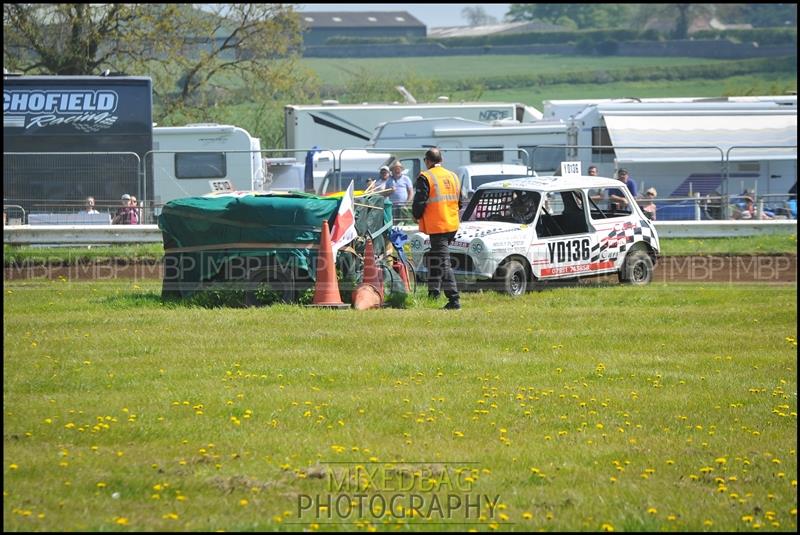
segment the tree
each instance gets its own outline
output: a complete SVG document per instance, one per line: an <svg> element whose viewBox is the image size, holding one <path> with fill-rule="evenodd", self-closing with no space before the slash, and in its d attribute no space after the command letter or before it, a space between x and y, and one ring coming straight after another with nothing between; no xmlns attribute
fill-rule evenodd
<svg viewBox="0 0 800 535"><path fill-rule="evenodd" d="M298 67L298 52L303 37L298 15L289 4L205 4L203 11L190 4L4 4L4 67L33 74L98 74L105 69L153 77L156 106L167 123L170 116L186 120L209 115L218 104L274 101L280 98L299 97L315 89L317 82L313 74Z"/></svg>
<svg viewBox="0 0 800 535"><path fill-rule="evenodd" d="M602 28L613 28L626 26L632 10L632 4L566 4L511 4L509 10L506 15L506 19L512 21L529 21L536 20L553 23L564 22L566 18L574 22L579 29Z"/></svg>
<svg viewBox="0 0 800 535"><path fill-rule="evenodd" d="M711 18L716 14L718 5L712 4L695 4L680 3L676 4L663 4L641 5L638 13L634 18L637 25L643 27L650 21L654 19L660 19L673 22L671 36L676 39L686 39L690 28L695 19L702 17Z"/></svg>
<svg viewBox="0 0 800 535"><path fill-rule="evenodd" d="M20 70L26 73L40 73L64 75L73 74L98 74L101 67L112 65L114 59L131 53L119 28L129 27L142 15L142 8L123 4L14 4L4 3L4 66L13 70Z"/></svg>
<svg viewBox="0 0 800 535"><path fill-rule="evenodd" d="M486 13L482 6L467 6L462 9L461 14L469 23L469 26L477 26L495 24L498 22L496 18Z"/></svg>

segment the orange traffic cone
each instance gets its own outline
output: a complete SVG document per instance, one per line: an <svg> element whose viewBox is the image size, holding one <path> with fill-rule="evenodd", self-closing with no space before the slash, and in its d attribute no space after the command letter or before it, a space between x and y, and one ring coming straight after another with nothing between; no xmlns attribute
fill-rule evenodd
<svg viewBox="0 0 800 535"><path fill-rule="evenodd" d="M375 263L375 258L373 244L371 239L367 238L364 255L364 262L363 283L372 285L377 289L382 302L384 298L384 287L382 277L382 273L377 267Z"/></svg>
<svg viewBox="0 0 800 535"><path fill-rule="evenodd" d="M352 299L353 307L357 310L364 310L374 308L380 308L383 301L377 289L373 285L365 283L360 283L352 293Z"/></svg>
<svg viewBox="0 0 800 535"><path fill-rule="evenodd" d="M334 261L330 238L330 233L327 221L323 221L317 265L315 291L313 302L310 306L333 308L349 308L349 305L342 302L339 290L338 283L335 271Z"/></svg>

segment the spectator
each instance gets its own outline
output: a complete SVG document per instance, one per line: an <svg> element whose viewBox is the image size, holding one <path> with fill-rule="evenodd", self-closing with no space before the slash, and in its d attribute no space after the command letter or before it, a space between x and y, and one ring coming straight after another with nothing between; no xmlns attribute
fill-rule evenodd
<svg viewBox="0 0 800 535"><path fill-rule="evenodd" d="M613 188L608 191L609 195L609 199L615 209L625 209L628 203L626 198L621 190L616 188ZM631 194L634 199L637 195L636 184L634 180L630 178L629 173L626 169L620 168L617 173L617 179L627 186Z"/></svg>
<svg viewBox="0 0 800 535"><path fill-rule="evenodd" d="M137 199L134 195L130 195L130 224L139 224L141 219L141 210L138 205Z"/></svg>
<svg viewBox="0 0 800 535"><path fill-rule="evenodd" d="M392 193L391 185L389 183L390 174L390 170L388 166L382 166L379 171L380 176L375 182L372 187L375 192L387 197Z"/></svg>
<svg viewBox="0 0 800 535"><path fill-rule="evenodd" d="M123 194L121 198L121 206L116 212L112 220L112 224L130 224L131 216L130 217L131 212L130 201L131 196L128 194Z"/></svg>
<svg viewBox="0 0 800 535"><path fill-rule="evenodd" d="M94 197L90 196L86 198L85 205L85 209L78 213L82 214L99 214L99 210L96 210Z"/></svg>
<svg viewBox="0 0 800 535"><path fill-rule="evenodd" d="M598 189L589 189L589 195L590 199L596 203L603 200L603 195L602 190ZM593 177L598 176L598 168L594 165L590 165L587 170L587 175Z"/></svg>
<svg viewBox="0 0 800 535"><path fill-rule="evenodd" d="M413 185L410 178L404 173L405 169L400 161L395 161L391 168L391 174L387 185L393 189L390 195L390 200L394 203L408 203L413 197Z"/></svg>
<svg viewBox="0 0 800 535"><path fill-rule="evenodd" d="M653 201L657 196L657 192L655 188L651 187L645 191L645 202L647 203L642 205L642 209L645 215L651 220L655 221L657 208Z"/></svg>

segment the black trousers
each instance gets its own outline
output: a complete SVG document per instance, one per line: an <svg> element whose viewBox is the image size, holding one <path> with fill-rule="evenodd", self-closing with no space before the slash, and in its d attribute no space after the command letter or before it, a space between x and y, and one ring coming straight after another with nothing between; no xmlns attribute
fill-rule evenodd
<svg viewBox="0 0 800 535"><path fill-rule="evenodd" d="M449 301L459 301L459 296L454 273L450 262L449 245L457 232L449 232L451 233L434 234L430 235L431 247L427 257L428 281L428 291L429 295L439 296L440 291L443 292Z"/></svg>

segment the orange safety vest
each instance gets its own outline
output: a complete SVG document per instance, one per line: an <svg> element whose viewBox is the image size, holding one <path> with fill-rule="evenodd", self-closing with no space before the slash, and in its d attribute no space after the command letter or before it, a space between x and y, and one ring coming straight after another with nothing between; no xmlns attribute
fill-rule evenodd
<svg viewBox="0 0 800 535"><path fill-rule="evenodd" d="M421 173L427 180L430 193L422 216L419 221L420 230L429 235L453 232L459 229L459 208L458 204L460 191L460 182L455 174L440 166L435 166L430 169Z"/></svg>

